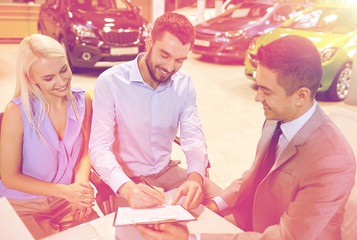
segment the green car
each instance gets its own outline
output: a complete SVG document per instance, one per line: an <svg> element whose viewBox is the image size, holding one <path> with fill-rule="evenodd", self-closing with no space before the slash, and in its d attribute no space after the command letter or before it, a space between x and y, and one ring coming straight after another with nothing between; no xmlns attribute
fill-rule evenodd
<svg viewBox="0 0 357 240"><path fill-rule="evenodd" d="M319 51L321 56L323 73L322 78L321 85L318 91L325 94L329 100L339 101L345 99L348 93L351 77L352 69L352 62L357 46L357 5L334 5L316 5L307 9L302 13L287 21L280 27L252 40L246 54L244 63L245 65L245 74L250 80L255 80L255 75L257 64L256 56L259 46L267 44L281 37L288 35L298 35L306 37L312 41Z"/></svg>

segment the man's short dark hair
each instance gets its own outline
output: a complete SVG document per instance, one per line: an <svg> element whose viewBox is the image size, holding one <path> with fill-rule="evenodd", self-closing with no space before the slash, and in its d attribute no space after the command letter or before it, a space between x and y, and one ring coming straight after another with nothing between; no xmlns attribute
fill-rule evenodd
<svg viewBox="0 0 357 240"><path fill-rule="evenodd" d="M151 35L154 42L161 37L164 32L168 32L172 34L178 38L183 45L185 45L189 43L192 48L194 42L195 36L195 31L193 26L191 22L183 15L176 13L166 13L155 20L153 28L151 32Z"/></svg>
<svg viewBox="0 0 357 240"><path fill-rule="evenodd" d="M300 36L292 35L288 35L274 41L265 46L261 46L258 51L257 57L260 64L277 73L278 84L285 89L287 95L289 96L302 87L307 87L311 92L311 97L314 98L320 85L322 73L321 59L318 51L311 41L308 39Z"/></svg>

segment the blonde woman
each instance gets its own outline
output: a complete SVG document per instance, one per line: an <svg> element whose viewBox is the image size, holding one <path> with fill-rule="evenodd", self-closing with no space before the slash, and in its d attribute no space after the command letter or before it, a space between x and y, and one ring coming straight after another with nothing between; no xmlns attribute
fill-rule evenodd
<svg viewBox="0 0 357 240"><path fill-rule="evenodd" d="M87 151L88 136L90 131L91 111L91 99L82 89L71 89L71 83L72 73L69 67L63 47L55 40L47 36L39 34L34 34L23 39L20 45L17 60L17 80L14 98L6 107L4 114L1 133L0 152L0 196L7 198L35 238L43 237L98 217L92 209L94 199L94 191L88 182L90 170L90 162Z"/></svg>

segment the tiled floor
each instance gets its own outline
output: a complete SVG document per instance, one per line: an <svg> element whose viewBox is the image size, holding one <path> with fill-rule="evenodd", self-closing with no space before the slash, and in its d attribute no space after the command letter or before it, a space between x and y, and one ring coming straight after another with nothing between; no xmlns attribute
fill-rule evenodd
<svg viewBox="0 0 357 240"><path fill-rule="evenodd" d="M262 106L254 101L255 92L252 82L244 77L244 67L241 65L217 64L201 60L198 56L192 54L183 66L182 70L190 74L194 81L197 93L197 102L202 121L203 129L207 139L209 158L212 165L210 172L211 179L224 188L234 179L240 177L245 170L250 167L254 157L256 145L259 138L262 124L264 120ZM11 99L14 91L15 83L15 68L17 45L3 44L0 48L0 111L3 111L6 105ZM97 76L103 70L87 71L80 74L74 74L72 86L77 87L81 87L87 90L93 90ZM357 111L357 107L345 104L344 102L318 102L327 113L336 108L342 108ZM183 153L175 146L172 155L173 159L184 159Z"/></svg>

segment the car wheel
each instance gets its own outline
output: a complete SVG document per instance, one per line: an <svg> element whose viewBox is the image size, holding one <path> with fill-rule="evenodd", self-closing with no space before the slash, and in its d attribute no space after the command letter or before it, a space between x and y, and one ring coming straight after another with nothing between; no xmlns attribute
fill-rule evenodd
<svg viewBox="0 0 357 240"><path fill-rule="evenodd" d="M350 63L346 63L339 71L336 75L327 93L330 100L337 101L341 101L345 99L348 93L350 85L352 71Z"/></svg>

